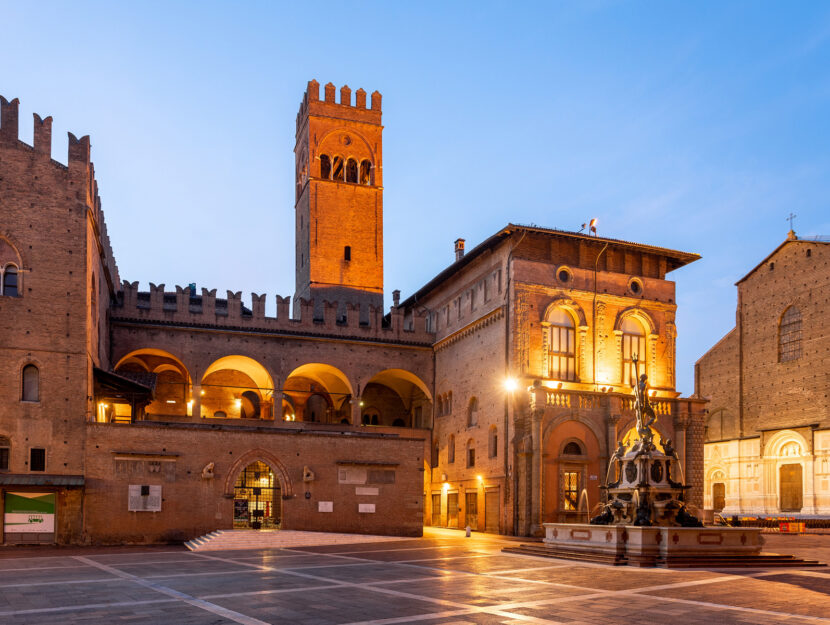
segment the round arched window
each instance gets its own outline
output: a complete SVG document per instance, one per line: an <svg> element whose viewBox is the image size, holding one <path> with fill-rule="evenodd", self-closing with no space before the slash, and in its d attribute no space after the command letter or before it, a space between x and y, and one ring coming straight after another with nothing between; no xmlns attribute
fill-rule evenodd
<svg viewBox="0 0 830 625"><path fill-rule="evenodd" d="M563 455L582 455L582 450L579 444L575 441L571 441L565 445L563 451Z"/></svg>
<svg viewBox="0 0 830 625"><path fill-rule="evenodd" d="M548 365L549 377L556 380L572 381L576 379L575 334L575 325L573 317L565 310L561 308L557 308L549 315L548 320L550 324L550 333L548 353Z"/></svg>

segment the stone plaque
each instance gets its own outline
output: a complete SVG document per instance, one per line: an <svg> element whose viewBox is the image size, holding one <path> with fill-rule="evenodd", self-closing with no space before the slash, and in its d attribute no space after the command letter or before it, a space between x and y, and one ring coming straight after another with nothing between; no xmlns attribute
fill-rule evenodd
<svg viewBox="0 0 830 625"><path fill-rule="evenodd" d="M318 501L318 512L325 513L329 513L333 512L333 502L329 501Z"/></svg>

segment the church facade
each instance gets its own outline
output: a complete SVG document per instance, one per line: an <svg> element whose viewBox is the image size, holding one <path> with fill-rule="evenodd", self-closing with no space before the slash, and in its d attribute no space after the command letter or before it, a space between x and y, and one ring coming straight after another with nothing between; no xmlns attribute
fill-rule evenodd
<svg viewBox="0 0 830 625"><path fill-rule="evenodd" d="M830 244L817 240L801 240L791 231L786 240L737 283L738 299L735 327L696 363L696 395L709 399L705 451L705 505L726 516L734 515L808 518L830 515L830 412L827 399L828 379L827 355L830 351L830 318L828 314L828 293L830 285Z"/></svg>
<svg viewBox="0 0 830 625"><path fill-rule="evenodd" d="M33 146L18 140L18 102L0 98L0 489L3 542L103 543L181 541L220 528L278 528L419 535L424 524L524 535L538 533L544 521L583 519L598 502L608 456L633 426L631 380L645 371L658 414L657 435L672 438L687 468L691 502L702 504L704 403L675 392L675 292L665 274L697 259L697 255L585 234L510 224L465 254L463 239L456 241L455 262L411 296L383 311L383 182L381 94L326 86L310 81L296 120L296 296L276 297L276 316L265 315L265 295L152 284L147 292L120 277L101 208L88 139L70 136L67 165L51 158L51 118L36 117Z"/></svg>

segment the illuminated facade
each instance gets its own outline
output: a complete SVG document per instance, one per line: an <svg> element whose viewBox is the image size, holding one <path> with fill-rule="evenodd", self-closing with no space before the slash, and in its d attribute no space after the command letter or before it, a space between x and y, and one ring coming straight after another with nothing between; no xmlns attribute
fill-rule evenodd
<svg viewBox="0 0 830 625"><path fill-rule="evenodd" d="M465 254L462 239L455 242L455 261L413 295L383 312L383 252L381 96L342 88L337 102L334 86L310 82L296 121L296 291L294 299L276 297L276 316L265 315L265 295L231 292L150 284L148 292L120 278L106 231L87 139L71 136L67 166L51 159L51 118L36 118L33 147L18 140L17 101L0 100L0 166L4 220L0 227L0 328L9 339L0 348L0 492L22 500L42 493L55 500L53 531L4 532L4 542L106 542L183 540L222 527L271 527L418 535L424 523L516 534L537 533L543 521L585 518L598 499L609 452L630 431L634 419L630 389L636 355L653 388L659 437L672 437L686 469L692 503L702 499L702 404L675 393L675 294L667 273L697 259L697 255L571 232L509 225Z"/></svg>
<svg viewBox="0 0 830 625"><path fill-rule="evenodd" d="M823 517L830 515L830 413L827 396L828 377L827 354L830 349L830 319L828 309L830 244L825 241L798 239L792 231L787 239L738 283L737 325L696 363L696 394L709 400L705 454L705 505L724 515Z"/></svg>

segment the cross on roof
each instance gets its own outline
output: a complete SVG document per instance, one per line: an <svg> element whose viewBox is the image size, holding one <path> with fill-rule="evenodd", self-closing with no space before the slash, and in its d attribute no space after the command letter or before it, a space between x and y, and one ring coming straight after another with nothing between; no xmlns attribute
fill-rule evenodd
<svg viewBox="0 0 830 625"><path fill-rule="evenodd" d="M790 223L790 230L793 230L793 222L797 215L796 215L791 212L790 211L789 217L788 215L787 219Z"/></svg>

